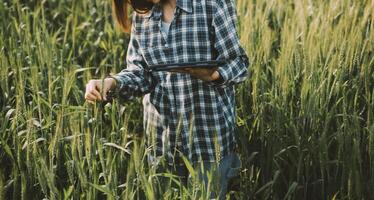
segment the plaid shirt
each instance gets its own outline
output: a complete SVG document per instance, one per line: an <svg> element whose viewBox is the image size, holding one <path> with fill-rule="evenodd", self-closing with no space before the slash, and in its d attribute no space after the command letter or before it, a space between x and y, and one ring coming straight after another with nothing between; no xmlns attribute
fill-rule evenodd
<svg viewBox="0 0 374 200"><path fill-rule="evenodd" d="M116 90L120 100L130 100L138 96L143 96L144 116L144 129L146 133L147 143L151 150L151 158L158 158L163 155L169 163L173 163L175 158L180 158L177 152L181 153L192 162L204 161L215 162L234 150L236 143L234 132L236 123L234 85L245 80L249 63L247 55L240 45L236 27L237 16L233 0L177 0L177 5L167 37L163 37L161 30L162 14L162 8L158 5L153 6L152 10L145 14L134 13L132 19L132 27L126 60L127 68L113 76L118 82ZM214 59L228 59L227 63L217 68L222 78L220 82L206 82L184 73L162 72L149 71L149 66L157 64L211 60Z"/></svg>

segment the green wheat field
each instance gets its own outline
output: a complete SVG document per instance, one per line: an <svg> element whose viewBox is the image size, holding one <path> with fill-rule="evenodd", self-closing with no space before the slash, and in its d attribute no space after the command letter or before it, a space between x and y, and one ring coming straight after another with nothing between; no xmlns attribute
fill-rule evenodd
<svg viewBox="0 0 374 200"><path fill-rule="evenodd" d="M374 199L374 0L237 0L238 26L241 42L251 60L249 68L250 76L247 81L236 87L238 140L242 167L239 178L235 180L236 188L226 197L232 199ZM0 0L0 199L207 199L210 188L204 188L198 183L175 190L170 189L161 196L156 196L161 184L157 181L160 176L176 179L170 174L157 174L154 169L145 164L147 150L144 146L141 97L131 102L119 103L116 99L111 103L86 104L84 99L85 85L92 78L103 78L110 72L115 73L126 67L125 58L129 35L115 28L111 12L111 0L78 1L74 0Z"/></svg>

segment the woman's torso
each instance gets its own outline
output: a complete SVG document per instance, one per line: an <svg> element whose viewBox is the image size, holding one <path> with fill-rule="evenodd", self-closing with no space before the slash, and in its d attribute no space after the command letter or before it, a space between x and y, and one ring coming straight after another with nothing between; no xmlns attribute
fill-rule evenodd
<svg viewBox="0 0 374 200"><path fill-rule="evenodd" d="M233 133L235 125L235 102L233 86L227 87L217 87L207 84L203 81L195 78L188 74L165 72L152 72L152 81L155 86L152 92L144 96L143 100L144 110L144 127L146 131L149 144L156 142L155 149L155 155L166 154L172 156L170 149L177 147L193 162L201 159L214 161L218 154L227 154L233 147L235 140ZM177 6L174 18L170 25L168 33L164 38L161 30L162 24L160 7L155 6L152 11L145 15L136 14L135 21L136 37L140 46L140 51L147 66L168 63L202 61L215 59L213 52L213 42L211 38L209 24L211 13L207 13L207 5L205 0L181 0Z"/></svg>

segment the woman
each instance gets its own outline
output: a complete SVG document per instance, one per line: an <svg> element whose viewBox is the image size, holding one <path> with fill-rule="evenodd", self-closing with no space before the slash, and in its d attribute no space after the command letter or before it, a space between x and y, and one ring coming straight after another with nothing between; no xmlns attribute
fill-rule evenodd
<svg viewBox="0 0 374 200"><path fill-rule="evenodd" d="M91 80L86 86L85 99L91 103L106 99L106 93L113 89L121 100L129 100L137 96L143 96L144 116L144 128L148 145L152 147L152 154L148 157L151 164L157 164L163 159L169 164L174 173L186 177L188 174L181 157L185 156L196 168L202 163L205 169L211 169L217 162L220 181L219 197L224 198L227 188L227 183L230 177L236 175L239 168L240 162L235 151L236 141L234 133L235 129L235 100L234 85L244 81L247 75L248 57L239 43L238 35L236 31L236 12L233 0L129 0L135 11L132 18L131 34L126 61L128 67L115 75L105 78L103 82L99 80ZM195 68L187 68L169 71L156 72L148 70L150 65L169 63L179 63L226 59L226 63L213 69ZM114 0L113 4L117 20L121 26L126 27L124 9L126 1L122 0ZM207 175L202 175L203 181L207 185Z"/></svg>

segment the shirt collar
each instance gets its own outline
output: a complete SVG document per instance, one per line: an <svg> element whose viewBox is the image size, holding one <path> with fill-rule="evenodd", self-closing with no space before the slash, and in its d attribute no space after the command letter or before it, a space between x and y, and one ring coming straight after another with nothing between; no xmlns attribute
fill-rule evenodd
<svg viewBox="0 0 374 200"><path fill-rule="evenodd" d="M188 13L191 13L192 11L192 0L177 0L177 7L178 7Z"/></svg>
<svg viewBox="0 0 374 200"><path fill-rule="evenodd" d="M176 6L180 8L182 10L188 13L192 13L192 0L177 0L177 4ZM149 18L153 16L158 17L160 17L162 13L161 10L161 6L159 4L155 4L149 12L143 15L147 18Z"/></svg>

